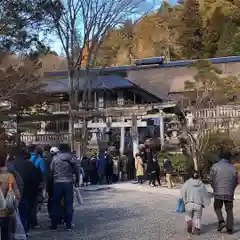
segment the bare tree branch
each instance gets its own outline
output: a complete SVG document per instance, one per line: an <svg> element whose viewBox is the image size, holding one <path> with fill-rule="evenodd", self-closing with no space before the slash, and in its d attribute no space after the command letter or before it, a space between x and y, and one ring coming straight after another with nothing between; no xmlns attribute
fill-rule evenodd
<svg viewBox="0 0 240 240"><path fill-rule="evenodd" d="M45 7L46 16L54 27L55 32L60 40L66 55L68 63L69 85L69 99L70 97L69 113L71 124L69 125L73 126L73 121L71 112L74 107L78 106L79 99L77 98L78 94L80 81L82 81L83 91L83 103L87 103L91 100L92 84L101 71L101 69L93 73L92 68L96 67L96 61L99 57L101 47L109 32L110 31L118 27L128 19L138 16L142 16L147 12L149 13L154 7L146 0L107 0L109 1L101 0L45 0Z"/></svg>

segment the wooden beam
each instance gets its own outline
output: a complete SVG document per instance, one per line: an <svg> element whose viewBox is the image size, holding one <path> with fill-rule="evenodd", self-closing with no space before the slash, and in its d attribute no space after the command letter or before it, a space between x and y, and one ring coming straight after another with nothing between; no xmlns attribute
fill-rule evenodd
<svg viewBox="0 0 240 240"><path fill-rule="evenodd" d="M67 120L69 118L68 115L69 114L50 114L46 115L37 115L27 116L23 116L20 118L20 122L24 122L39 121L46 121L63 120ZM15 119L15 117L11 117L10 119Z"/></svg>
<svg viewBox="0 0 240 240"><path fill-rule="evenodd" d="M109 127L107 123L96 123L88 122L88 128L108 128L106 127L115 128L128 127L132 127L132 121L129 121L125 122L112 122ZM140 127L145 127L147 126L147 122L146 122L139 120L137 122L137 126ZM74 123L74 128L82 128L82 124L80 123L76 123L75 125Z"/></svg>
<svg viewBox="0 0 240 240"><path fill-rule="evenodd" d="M159 118L164 117L162 118L169 117L174 117L177 115L173 114L164 114L158 113L156 114L148 114L141 116L141 119L146 119Z"/></svg>

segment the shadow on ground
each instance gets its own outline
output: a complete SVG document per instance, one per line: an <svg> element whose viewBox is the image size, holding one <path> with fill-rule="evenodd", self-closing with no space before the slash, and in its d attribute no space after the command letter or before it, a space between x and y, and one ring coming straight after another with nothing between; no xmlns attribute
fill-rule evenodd
<svg viewBox="0 0 240 240"><path fill-rule="evenodd" d="M59 232L53 232L49 231L50 221L47 216L46 209L45 207L43 208L39 222L43 229L36 231L32 231L30 234L30 239L39 240L58 240L62 239L66 240L85 239L101 239L100 234L104 232L104 234L109 231L115 230L121 226L123 221L138 219L144 217L144 215L140 213L135 213L130 211L124 206L118 206L114 204L110 204L106 208L106 198L111 198L111 194L115 194L116 190L109 190L107 195L103 192L99 192L95 193L91 192L81 194L83 195L84 205L75 207L74 219L74 223L76 227L73 232L66 232L63 226L59 226ZM103 236L103 239L108 239L105 237Z"/></svg>

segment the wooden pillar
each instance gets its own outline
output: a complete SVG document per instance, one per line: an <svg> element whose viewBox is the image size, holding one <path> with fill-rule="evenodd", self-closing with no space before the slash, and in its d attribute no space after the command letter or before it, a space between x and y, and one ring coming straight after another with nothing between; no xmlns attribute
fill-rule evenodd
<svg viewBox="0 0 240 240"><path fill-rule="evenodd" d="M139 139L138 132L137 121L137 117L134 113L132 116L132 139L133 153L133 157L135 157L135 156L139 151Z"/></svg>
<svg viewBox="0 0 240 240"><path fill-rule="evenodd" d="M159 121L160 119L160 125L159 123L160 131L160 138L161 148L162 150L165 142L164 139L164 120L163 116L160 116Z"/></svg>
<svg viewBox="0 0 240 240"><path fill-rule="evenodd" d="M6 156L4 155L6 155L8 151L5 145L5 141L7 138L5 131L5 130L4 128L0 128L0 157L4 159Z"/></svg>
<svg viewBox="0 0 240 240"><path fill-rule="evenodd" d="M110 117L106 117L105 123L106 121L107 127L105 129L105 133L109 132L111 130L112 118ZM111 138L109 134L105 134L105 139L109 144L111 139Z"/></svg>
<svg viewBox="0 0 240 240"><path fill-rule="evenodd" d="M94 91L94 107L96 110L97 106L97 93L98 92Z"/></svg>
<svg viewBox="0 0 240 240"><path fill-rule="evenodd" d="M120 130L120 154L123 155L125 150L125 127L121 127ZM122 118L122 122L124 123L125 122L124 118Z"/></svg>

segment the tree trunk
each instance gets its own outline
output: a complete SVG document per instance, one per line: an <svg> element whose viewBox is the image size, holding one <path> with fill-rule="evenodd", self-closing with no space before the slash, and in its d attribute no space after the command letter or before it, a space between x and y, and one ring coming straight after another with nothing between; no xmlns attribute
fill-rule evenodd
<svg viewBox="0 0 240 240"><path fill-rule="evenodd" d="M21 141L21 135L20 137L21 134L19 129L19 125L20 117L19 113L17 113L16 118L16 145L19 146Z"/></svg>
<svg viewBox="0 0 240 240"><path fill-rule="evenodd" d="M69 126L70 142L71 150L74 151L75 147L75 141L74 126L74 120L71 107L69 107Z"/></svg>
<svg viewBox="0 0 240 240"><path fill-rule="evenodd" d="M82 121L81 137L80 138L80 158L81 160L83 156L87 154L87 150L88 138L88 131L87 124L88 122L87 118L84 117Z"/></svg>
<svg viewBox="0 0 240 240"><path fill-rule="evenodd" d="M75 99L74 82L75 73L74 69L73 69L69 67L68 73L69 75L69 128L70 140L71 150L74 151L75 147L75 136L74 125L73 108L75 104Z"/></svg>

